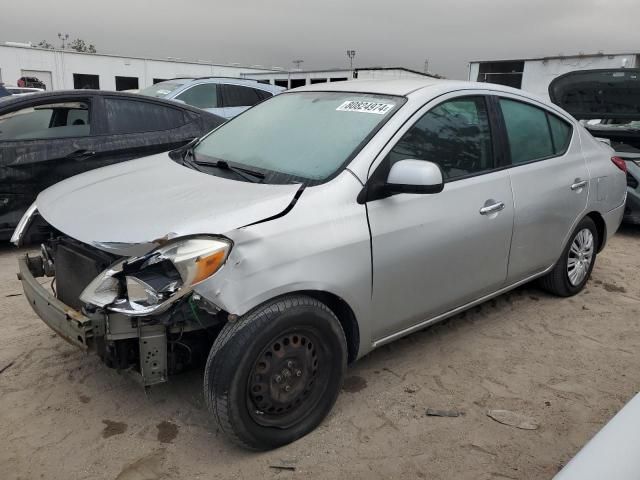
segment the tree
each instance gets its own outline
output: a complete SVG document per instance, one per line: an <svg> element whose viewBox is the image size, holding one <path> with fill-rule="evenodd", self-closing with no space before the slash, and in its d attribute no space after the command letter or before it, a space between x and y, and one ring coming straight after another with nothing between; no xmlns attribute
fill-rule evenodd
<svg viewBox="0 0 640 480"><path fill-rule="evenodd" d="M69 48L79 52L88 53L96 53L96 47L92 44L87 45L85 41L81 39L77 38L67 45Z"/></svg>
<svg viewBox="0 0 640 480"><path fill-rule="evenodd" d="M64 38L61 49L69 49L74 50L78 52L89 53L96 53L97 51L93 44L88 44L83 40L78 38L66 44L64 42ZM48 49L55 49L56 47L44 39L36 44L36 47Z"/></svg>
<svg viewBox="0 0 640 480"><path fill-rule="evenodd" d="M40 48L50 49L54 49L54 46L50 43L45 40L42 40L35 45Z"/></svg>

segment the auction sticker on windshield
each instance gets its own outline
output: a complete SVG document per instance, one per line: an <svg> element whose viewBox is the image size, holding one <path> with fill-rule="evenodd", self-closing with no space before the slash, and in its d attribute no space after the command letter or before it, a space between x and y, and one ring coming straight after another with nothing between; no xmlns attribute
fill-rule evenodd
<svg viewBox="0 0 640 480"><path fill-rule="evenodd" d="M368 113L383 115L389 111L395 106L392 104L374 102L362 101L349 100L341 104L335 111L339 111Z"/></svg>

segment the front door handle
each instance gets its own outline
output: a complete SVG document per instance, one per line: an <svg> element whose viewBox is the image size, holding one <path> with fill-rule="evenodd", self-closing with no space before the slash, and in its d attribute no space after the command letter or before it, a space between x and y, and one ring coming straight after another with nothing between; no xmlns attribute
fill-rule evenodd
<svg viewBox="0 0 640 480"><path fill-rule="evenodd" d="M571 186L570 188L574 191L579 190L586 186L587 185L587 181L585 180L581 180L578 178L576 178L574 182Z"/></svg>
<svg viewBox="0 0 640 480"><path fill-rule="evenodd" d="M504 209L505 208L505 204L499 201L489 205L484 204L486 205L480 209L479 212L482 215L487 215L498 212Z"/></svg>

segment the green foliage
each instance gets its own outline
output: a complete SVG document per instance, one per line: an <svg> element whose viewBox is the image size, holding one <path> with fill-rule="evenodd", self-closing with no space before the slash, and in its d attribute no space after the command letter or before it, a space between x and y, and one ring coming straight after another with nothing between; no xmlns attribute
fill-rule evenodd
<svg viewBox="0 0 640 480"><path fill-rule="evenodd" d="M45 40L42 40L36 44L37 47L42 48L50 49L54 49L54 46L50 43Z"/></svg>

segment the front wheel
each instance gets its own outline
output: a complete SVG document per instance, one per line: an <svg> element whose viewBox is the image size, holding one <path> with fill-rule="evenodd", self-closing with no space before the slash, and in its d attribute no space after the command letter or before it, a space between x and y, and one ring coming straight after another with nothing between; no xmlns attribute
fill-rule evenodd
<svg viewBox="0 0 640 480"><path fill-rule="evenodd" d="M598 233L595 224L591 218L586 217L579 222L560 258L551 272L541 278L540 283L542 288L553 294L566 297L574 295L582 290L589 278L595 264L598 241Z"/></svg>
<svg viewBox="0 0 640 480"><path fill-rule="evenodd" d="M262 450L276 447L292 442L313 430L331 410L339 393L347 363L347 350L345 336L338 319L328 307L314 298L303 295L292 295L275 300L258 308L236 322L227 324L220 333L212 348L207 361L204 378L204 393L206 402L220 428L232 441L246 448Z"/></svg>

